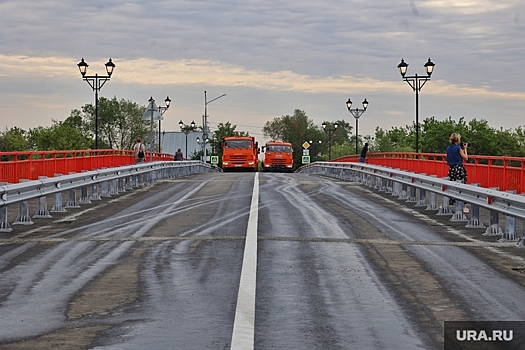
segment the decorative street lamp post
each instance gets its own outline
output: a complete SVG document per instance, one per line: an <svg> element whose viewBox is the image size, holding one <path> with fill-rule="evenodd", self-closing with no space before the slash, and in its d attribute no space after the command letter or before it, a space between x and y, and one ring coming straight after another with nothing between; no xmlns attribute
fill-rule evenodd
<svg viewBox="0 0 525 350"><path fill-rule="evenodd" d="M188 134L191 132L195 131L196 127L195 129L196 124L193 120L190 125L185 125L182 120L180 120L179 125L180 128L183 133L185 134L186 138L186 142L185 147L186 145L185 154L186 158L190 158L188 156L187 142Z"/></svg>
<svg viewBox="0 0 525 350"><path fill-rule="evenodd" d="M206 144L210 141L208 137L203 138L202 142L198 136L196 139L197 144L198 144L202 147L203 151L202 151L204 156L205 154ZM205 160L204 158L204 162L206 162Z"/></svg>
<svg viewBox="0 0 525 350"><path fill-rule="evenodd" d="M221 95L209 101L207 101L207 96L206 91L204 91L205 99L205 109L203 117L203 140L207 140L208 138L208 133L209 131L207 125L207 116L208 118L207 109L207 105L212 102L222 97L226 96L226 94ZM203 157L203 161L206 162L206 149L205 144L204 142Z"/></svg>
<svg viewBox="0 0 525 350"><path fill-rule="evenodd" d="M105 65L107 74L107 76L100 75L96 74L93 76L86 76L88 65L82 58L80 63L77 64L84 81L88 83L95 93L95 149L98 149L98 92L103 86L110 78L112 74L116 64L113 63L111 57Z"/></svg>
<svg viewBox="0 0 525 350"><path fill-rule="evenodd" d="M352 114L355 119L356 123L356 130L355 134L356 140L356 154L358 154L358 134L359 136L358 129L358 120L362 114L366 111L368 106L368 102L366 99L362 102L363 108L363 109L356 108L352 109L351 110L352 102L349 97L346 103L348 111Z"/></svg>
<svg viewBox="0 0 525 350"><path fill-rule="evenodd" d="M403 58L398 66L397 66L404 81L408 83L416 94L416 155L419 151L419 93L425 83L429 80L434 68L435 64L429 58L427 62L424 66L426 70L427 76L419 76L416 74L413 76L405 76L408 68L408 64L404 62Z"/></svg>
<svg viewBox="0 0 525 350"><path fill-rule="evenodd" d="M169 109L171 101L168 96L165 100L165 102L166 106L158 106L158 112L159 110L161 117L165 113L167 109ZM159 118L159 153L161 153L161 142L162 144L161 137L161 122L162 118Z"/></svg>
<svg viewBox="0 0 525 350"><path fill-rule="evenodd" d="M338 124L337 122L333 124L333 128L327 127L327 125L324 121L322 124L322 126L323 130L327 133L329 141L328 146L328 160L332 159L331 158L331 152L332 140L332 136L335 132L337 130Z"/></svg>

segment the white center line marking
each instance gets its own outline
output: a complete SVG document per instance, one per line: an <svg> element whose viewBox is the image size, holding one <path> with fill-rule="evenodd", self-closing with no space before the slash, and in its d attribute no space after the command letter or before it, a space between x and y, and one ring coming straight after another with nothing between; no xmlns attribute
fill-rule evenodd
<svg viewBox="0 0 525 350"><path fill-rule="evenodd" d="M250 212L248 222L242 268L239 289L233 331L231 345L231 350L243 350L254 349L255 304L256 284L257 254L257 236L258 214L259 190L259 176L257 171L254 178L254 184Z"/></svg>

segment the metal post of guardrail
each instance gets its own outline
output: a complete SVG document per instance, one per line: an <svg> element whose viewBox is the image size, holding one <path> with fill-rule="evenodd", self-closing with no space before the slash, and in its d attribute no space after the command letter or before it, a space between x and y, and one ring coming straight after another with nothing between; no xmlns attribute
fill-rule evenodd
<svg viewBox="0 0 525 350"><path fill-rule="evenodd" d="M133 176L132 174L132 180L131 185L133 188L137 188L139 187L138 182L138 175L134 174Z"/></svg>
<svg viewBox="0 0 525 350"><path fill-rule="evenodd" d="M103 197L111 197L110 193L109 192L109 182L107 181L103 181L101 184L101 191L100 196Z"/></svg>
<svg viewBox="0 0 525 350"><path fill-rule="evenodd" d="M126 189L124 183L124 178L119 178L117 181L117 191L120 192L126 192Z"/></svg>
<svg viewBox="0 0 525 350"><path fill-rule="evenodd" d="M81 197L79 201L79 204L90 204L92 203L89 196L88 195L88 185L86 185L81 187ZM83 173L87 172L87 170L82 170L82 174Z"/></svg>
<svg viewBox="0 0 525 350"><path fill-rule="evenodd" d="M393 190L391 196L400 197L401 195L401 183L394 181L393 186Z"/></svg>
<svg viewBox="0 0 525 350"><path fill-rule="evenodd" d="M93 183L92 186L92 190L90 198L90 200L102 200L102 198L100 196L98 189L98 183Z"/></svg>
<svg viewBox="0 0 525 350"><path fill-rule="evenodd" d="M102 198L101 198L98 190L99 188L99 183L97 182L93 182L91 187L92 187L91 193L90 200L102 200ZM94 180L98 177L96 176L92 179ZM95 171L98 169L92 169Z"/></svg>
<svg viewBox="0 0 525 350"><path fill-rule="evenodd" d="M461 222L465 221L468 222L468 219L464 213L464 202L460 200L456 200L455 205L455 212L452 217L450 221L455 222Z"/></svg>
<svg viewBox="0 0 525 350"><path fill-rule="evenodd" d="M385 192L386 190L386 179L378 177L376 179L376 187L375 187L378 191L379 192Z"/></svg>
<svg viewBox="0 0 525 350"><path fill-rule="evenodd" d="M483 235L486 236L500 236L504 233L503 232L499 225L499 212L495 210L490 209L489 212L489 227L488 227ZM498 191L500 189L497 187L492 187L489 189Z"/></svg>
<svg viewBox="0 0 525 350"><path fill-rule="evenodd" d="M109 181L109 189L110 187L109 194L112 195L116 195L118 194L117 185L117 180L115 179L113 179Z"/></svg>
<svg viewBox="0 0 525 350"><path fill-rule="evenodd" d="M132 184L132 180L133 176L127 176L124 178L125 184L125 189L127 190L131 190L133 189Z"/></svg>
<svg viewBox="0 0 525 350"><path fill-rule="evenodd" d="M408 185L404 183L403 183L401 187L401 193L398 199L401 200L407 200L408 198Z"/></svg>
<svg viewBox="0 0 525 350"><path fill-rule="evenodd" d="M426 198L426 190L420 188L419 191L419 199L417 202L415 206L418 207L428 207L428 203L429 204Z"/></svg>
<svg viewBox="0 0 525 350"><path fill-rule="evenodd" d="M439 212L435 215L442 216L449 215L453 215L453 213L450 207L449 201L449 197L444 195L442 197L442 203L439 209Z"/></svg>
<svg viewBox="0 0 525 350"><path fill-rule="evenodd" d="M76 189L70 189L69 192L69 199L65 206L65 208L80 208L80 204L78 202L76 198ZM67 174L71 175L75 174L75 172L70 172Z"/></svg>
<svg viewBox="0 0 525 350"><path fill-rule="evenodd" d="M138 187L142 187L145 186L144 182L144 178L145 174L144 173L141 173L137 174L137 183Z"/></svg>
<svg viewBox="0 0 525 350"><path fill-rule="evenodd" d="M417 203L416 194L416 187L414 186L409 186L409 195L406 201L408 203Z"/></svg>
<svg viewBox="0 0 525 350"><path fill-rule="evenodd" d="M30 215L29 214L29 208L28 201L26 200L19 203L19 214L13 224L30 225L34 223L31 219ZM25 182L29 182L29 180L27 179L20 179L19 182L21 183Z"/></svg>
<svg viewBox="0 0 525 350"><path fill-rule="evenodd" d="M8 207L7 205L3 205L0 209L0 232L9 232L13 231L9 224L8 219L7 211ZM4 201L7 199L7 193L3 192L1 196L1 200ZM1 186L7 185L7 182L2 182L0 185Z"/></svg>
<svg viewBox="0 0 525 350"><path fill-rule="evenodd" d="M33 218L52 218L47 208L47 198L46 196L42 196L38 198L38 207L34 215L33 214ZM42 180L47 178L47 176L39 176L37 179Z"/></svg>
<svg viewBox="0 0 525 350"><path fill-rule="evenodd" d="M520 219L520 236L516 244L516 247L521 248L525 247L525 241L524 243L525 237L525 219L521 218L523 219ZM521 193L520 195L525 197L525 193Z"/></svg>
<svg viewBox="0 0 525 350"><path fill-rule="evenodd" d="M505 230L502 235L501 239L498 240L501 242L516 241L518 240L516 226L516 218L512 216L506 215L505 216ZM516 194L516 190L507 190L506 193L509 193Z"/></svg>
<svg viewBox="0 0 525 350"><path fill-rule="evenodd" d="M468 222L466 226L466 228L486 228L486 227L482 222L480 216L480 206L474 203L470 203L471 207L470 209L471 213L471 217ZM473 186L480 187L480 183L475 183L477 184L472 184Z"/></svg>
<svg viewBox="0 0 525 350"><path fill-rule="evenodd" d="M392 194L393 190L393 181L390 179L385 180L386 183L385 194Z"/></svg>
<svg viewBox="0 0 525 350"><path fill-rule="evenodd" d="M427 211L433 210L437 210L439 209L437 205L437 197L436 193L432 192L431 191L429 201L425 210L429 210Z"/></svg>
<svg viewBox="0 0 525 350"><path fill-rule="evenodd" d="M438 216L451 215L453 215L453 213L450 207L450 199L448 196L444 195L442 197L442 203L439 209ZM448 177L443 177L441 178L448 181ZM444 190L443 187L442 190Z"/></svg>
<svg viewBox="0 0 525 350"><path fill-rule="evenodd" d="M57 192L59 193L55 193L54 198L54 204L51 210L51 212L66 212L65 208L63 208L63 201L62 192ZM63 175L61 174L54 174L55 177L59 177ZM60 183L57 183L55 187L60 188Z"/></svg>
<svg viewBox="0 0 525 350"><path fill-rule="evenodd" d="M437 205L437 197L436 193L431 191L430 194L429 198L429 202L428 202L425 210L429 211L432 210L437 210L439 209ZM436 175L432 175L429 177L436 178L438 177Z"/></svg>

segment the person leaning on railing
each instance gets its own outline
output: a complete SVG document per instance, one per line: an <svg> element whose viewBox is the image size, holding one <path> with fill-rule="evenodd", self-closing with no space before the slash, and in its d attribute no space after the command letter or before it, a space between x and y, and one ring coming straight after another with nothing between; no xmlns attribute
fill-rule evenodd
<svg viewBox="0 0 525 350"><path fill-rule="evenodd" d="M448 176L450 181L461 181L465 184L467 181L467 172L463 165L463 161L468 161L468 154L467 150L470 143L461 143L460 134L452 133L450 137L450 144L447 148L446 152L447 156L447 163L449 166ZM450 199L450 205L454 204L455 200Z"/></svg>

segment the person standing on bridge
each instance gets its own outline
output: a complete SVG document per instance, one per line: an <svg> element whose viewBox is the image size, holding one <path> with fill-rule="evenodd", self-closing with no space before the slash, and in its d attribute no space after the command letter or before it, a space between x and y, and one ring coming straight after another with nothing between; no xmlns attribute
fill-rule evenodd
<svg viewBox="0 0 525 350"><path fill-rule="evenodd" d="M141 139L140 137L136 139L136 143L133 150L134 152L135 161L136 163L140 163L144 162L145 156L145 152L144 154L145 149L144 146L141 141Z"/></svg>
<svg viewBox="0 0 525 350"><path fill-rule="evenodd" d="M365 159L369 152L369 147L368 143L365 143L364 147L363 147L359 158L359 162L364 163L366 162Z"/></svg>
<svg viewBox="0 0 525 350"><path fill-rule="evenodd" d="M182 161L183 159L183 154L180 148L178 148L178 149L174 156L174 161Z"/></svg>
<svg viewBox="0 0 525 350"><path fill-rule="evenodd" d="M467 172L463 165L463 161L468 161L468 155L467 151L468 147L468 143L461 144L460 135L456 133L452 133L450 137L450 144L447 148L446 153L447 151L447 163L449 166L448 176L450 181L460 181L463 183L467 183ZM452 206L456 201L451 198L449 202Z"/></svg>

